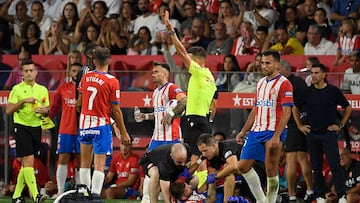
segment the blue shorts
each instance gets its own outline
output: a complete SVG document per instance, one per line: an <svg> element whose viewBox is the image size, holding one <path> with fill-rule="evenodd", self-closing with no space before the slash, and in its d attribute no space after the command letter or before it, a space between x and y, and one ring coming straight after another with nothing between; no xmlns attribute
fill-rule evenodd
<svg viewBox="0 0 360 203"><path fill-rule="evenodd" d="M265 143L270 140L273 136L274 135L274 131L266 131L256 132L250 131L244 143L240 157L240 159L257 160L264 162L265 158ZM281 134L280 139L284 144L284 142L286 138L287 130L286 128Z"/></svg>
<svg viewBox="0 0 360 203"><path fill-rule="evenodd" d="M101 126L93 128L84 129L80 129L79 132L79 140L81 144L93 145L93 148L94 154L102 154L111 155L112 153L112 136L111 125L104 125L106 126Z"/></svg>
<svg viewBox="0 0 360 203"><path fill-rule="evenodd" d="M80 152L80 144L77 135L65 134L60 134L58 135L57 152L55 153L59 154L68 153L72 153L79 154Z"/></svg>
<svg viewBox="0 0 360 203"><path fill-rule="evenodd" d="M169 144L181 143L180 142L180 140L176 139L172 141L161 141L151 140L150 143L148 147L148 151L151 151L156 148L162 145Z"/></svg>

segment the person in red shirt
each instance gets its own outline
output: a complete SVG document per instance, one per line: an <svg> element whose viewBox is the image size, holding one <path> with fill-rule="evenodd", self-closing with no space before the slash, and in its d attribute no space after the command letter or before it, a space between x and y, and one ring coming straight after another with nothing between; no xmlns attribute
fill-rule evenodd
<svg viewBox="0 0 360 203"><path fill-rule="evenodd" d="M79 161L80 148L80 144L78 140L78 131L76 107L76 90L75 86L76 76L83 65L79 63L75 63L70 65L68 72L71 80L67 82L60 85L57 89L55 93L52 105L51 104L50 118L54 118L61 108L62 112L62 118L60 122L58 141L57 152L59 154L58 163L56 174L56 178L58 189L58 194L62 194L64 191L64 187L68 174L68 163L70 159L72 153L77 154L77 160ZM74 176L79 176L75 171L76 175ZM76 179L79 181L79 178Z"/></svg>
<svg viewBox="0 0 360 203"><path fill-rule="evenodd" d="M138 161L139 157L131 152L132 145L128 145L120 144L120 153L115 155L111 161L109 171L105 179L104 183L107 184L111 183L115 176L116 178L115 183L105 190L106 199L113 199L122 198L120 199L129 198L136 198L137 194L139 194L138 190L140 182L139 169Z"/></svg>

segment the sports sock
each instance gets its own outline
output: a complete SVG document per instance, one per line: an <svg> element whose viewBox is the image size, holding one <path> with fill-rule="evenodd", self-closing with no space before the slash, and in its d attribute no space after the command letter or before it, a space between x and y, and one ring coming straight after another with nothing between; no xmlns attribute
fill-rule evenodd
<svg viewBox="0 0 360 203"><path fill-rule="evenodd" d="M34 168L32 167L25 167L23 168L24 172L24 178L27 185L31 193L34 200L35 200L37 195L38 195L38 192L36 178L34 172Z"/></svg>
<svg viewBox="0 0 360 203"><path fill-rule="evenodd" d="M59 164L57 168L56 175L57 184L58 190L58 194L62 194L64 191L65 184L68 172L68 166L66 165L61 165Z"/></svg>
<svg viewBox="0 0 360 203"><path fill-rule="evenodd" d="M277 198L279 187L279 180L278 176L273 176L275 177L267 177L267 193L266 198L268 203L275 203Z"/></svg>
<svg viewBox="0 0 360 203"><path fill-rule="evenodd" d="M77 168L75 168L75 181L76 185L80 184L80 180L79 169Z"/></svg>
<svg viewBox="0 0 360 203"><path fill-rule="evenodd" d="M22 167L19 172L17 177L17 181L14 193L12 197L14 199L21 197L22 192L24 187L25 187L25 184L24 171Z"/></svg>
<svg viewBox="0 0 360 203"><path fill-rule="evenodd" d="M246 173L244 173L242 174L248 184L249 187L256 200L257 203L262 202L260 203L264 203L266 202L266 198L261 186L260 178L259 177L255 170L252 168Z"/></svg>
<svg viewBox="0 0 360 203"><path fill-rule="evenodd" d="M105 174L103 172L96 170L94 170L92 179L91 188L91 192L97 194L99 194L100 195L103 185Z"/></svg>
<svg viewBox="0 0 360 203"><path fill-rule="evenodd" d="M90 168L80 168L79 171L80 183L83 184L87 185L87 186L90 190L91 183L91 179Z"/></svg>

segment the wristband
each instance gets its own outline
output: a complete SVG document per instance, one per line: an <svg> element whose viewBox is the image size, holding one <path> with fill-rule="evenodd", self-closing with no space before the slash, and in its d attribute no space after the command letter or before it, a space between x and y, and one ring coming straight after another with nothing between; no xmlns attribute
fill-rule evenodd
<svg viewBox="0 0 360 203"><path fill-rule="evenodd" d="M167 113L172 117L176 114L172 111L171 111Z"/></svg>
<svg viewBox="0 0 360 203"><path fill-rule="evenodd" d="M144 120L149 120L149 115L148 114L144 114Z"/></svg>

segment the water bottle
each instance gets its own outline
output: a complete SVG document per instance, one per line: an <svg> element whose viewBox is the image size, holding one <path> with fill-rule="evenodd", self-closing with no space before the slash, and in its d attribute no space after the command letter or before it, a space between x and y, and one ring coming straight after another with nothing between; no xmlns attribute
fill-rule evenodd
<svg viewBox="0 0 360 203"><path fill-rule="evenodd" d="M136 122L142 122L143 120L143 118L142 118L140 109L137 107L139 106L135 106L134 111L134 118Z"/></svg>

